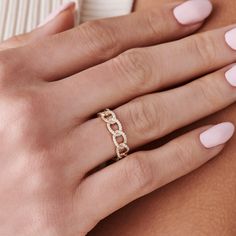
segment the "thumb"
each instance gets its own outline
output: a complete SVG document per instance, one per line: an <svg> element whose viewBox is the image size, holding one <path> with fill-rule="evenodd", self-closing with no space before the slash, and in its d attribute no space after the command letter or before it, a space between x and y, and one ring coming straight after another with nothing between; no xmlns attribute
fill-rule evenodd
<svg viewBox="0 0 236 236"><path fill-rule="evenodd" d="M30 32L25 34L14 36L0 44L0 50L6 50L6 49L19 47L36 41L41 40L46 37L55 34L60 33L64 31L68 30L74 27L75 23L75 4L74 2L70 2L63 5L59 8L50 14L37 28Z"/></svg>

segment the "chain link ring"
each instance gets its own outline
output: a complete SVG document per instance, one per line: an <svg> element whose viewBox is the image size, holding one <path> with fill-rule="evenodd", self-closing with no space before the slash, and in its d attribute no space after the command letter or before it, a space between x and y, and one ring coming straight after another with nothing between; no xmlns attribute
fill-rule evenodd
<svg viewBox="0 0 236 236"><path fill-rule="evenodd" d="M106 124L108 131L111 133L113 142L116 148L116 152L117 158L116 156L115 161L118 161L126 157L128 154L130 150L130 149L127 143L127 137L123 130L123 128L120 122L117 118L114 112L108 109L105 110L105 111L98 113L98 115ZM119 138L120 140L120 141L118 140ZM115 128L116 126L116 130Z"/></svg>

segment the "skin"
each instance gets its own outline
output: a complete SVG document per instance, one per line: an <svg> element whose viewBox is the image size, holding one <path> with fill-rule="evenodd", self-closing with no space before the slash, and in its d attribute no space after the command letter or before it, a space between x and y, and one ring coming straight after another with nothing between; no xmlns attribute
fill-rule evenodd
<svg viewBox="0 0 236 236"><path fill-rule="evenodd" d="M100 223L94 231L88 235L109 235L116 236L120 235L153 236L160 235L165 236L169 235L178 236L186 235L199 236L211 235L222 236L232 236L236 235L236 210L235 206L236 198L236 172L235 147L236 137L234 137L225 150L214 160L192 173L147 196L140 199L119 211ZM213 0L215 10L211 18L201 30L204 31L227 25L236 22L236 6L234 0L223 1L219 0ZM220 112L189 127L188 130L201 125L209 123L216 123L226 119L236 123L236 107L233 105ZM141 10L155 6L160 6L168 0L140 0L137 1L136 10ZM181 133L187 131L182 129ZM167 2L174 2L170 0Z"/></svg>
<svg viewBox="0 0 236 236"><path fill-rule="evenodd" d="M63 12L54 20L48 24L47 23L47 27L39 27L35 29L31 32L23 35L15 36L5 41L0 44L0 50L4 50L12 48L16 48L22 46L41 40L43 40L47 37L51 35L57 34L70 29L75 26L74 25L74 18L73 14L74 10L74 7L72 7L67 10Z"/></svg>
<svg viewBox="0 0 236 236"><path fill-rule="evenodd" d="M145 80L146 70L139 71L133 62L153 52L152 60L142 61L149 64L151 69L158 62L154 54L164 57L170 48L177 47L176 41L165 46L164 42L186 35L197 29L200 25L185 27L174 22L169 5L160 10L165 11L170 20L163 22L157 18L151 18L160 24L168 23L168 31L162 26L161 37L157 38L153 28L148 28L145 20L149 13L135 14L130 17L119 18L87 24L80 28L52 37L46 37L43 43L33 39L34 32L30 34L23 47L21 43L12 45L10 40L7 47L12 50L2 50L0 55L1 65L1 138L2 142L1 155L1 180L0 199L1 209L0 218L2 223L0 230L2 235L59 235L84 235L103 218L130 202L188 173L216 155L223 149L223 145L207 149L200 143L199 135L210 127L206 126L179 137L157 149L150 151L135 152L123 160L88 176L88 173L101 163L110 159L114 154L113 145L101 119L88 119L103 107L119 106L115 111L120 118L129 135L133 132L129 139L129 144L132 149L164 136L185 125L223 108L236 100L235 89L221 78L230 67L220 68L235 58L234 54L222 41L222 35L233 26L197 36L177 42L183 51L190 48L193 42L203 43L202 39L211 37L218 38L224 57L220 58L213 67L203 64L196 68L195 63L191 64L192 59L199 60L202 54L197 50L193 50L189 59L189 70L182 76L176 76L183 64L180 55L172 53L176 67L168 76L155 75L152 80ZM105 44L91 44L87 47L78 47L78 51L69 53L70 57L66 58L65 51L78 34L82 43L99 35L109 35L110 31L97 31L102 29L111 30L116 26L116 40L122 43L114 50L109 51L102 59L97 53L104 50L104 45L109 46L109 38L104 39ZM186 82L197 73L205 74L214 71L198 80L176 90L134 98L180 82ZM119 37L121 33L128 32L126 27L139 22L142 23L137 31L132 31L132 35L127 35L126 41ZM132 47L163 43L152 48L131 50L118 57L115 56ZM164 120L162 129L150 132L157 124L143 115L148 114L156 120ZM169 120L155 112L157 108L171 116L178 113L179 120ZM89 88L96 99L84 98L84 94ZM113 57L116 58L88 70L84 69ZM181 111L181 107L195 107L196 114L191 109ZM198 94L198 103L193 102L194 94ZM209 96L216 102L207 104ZM153 99L160 102L150 106ZM141 87L136 75L143 82ZM124 80L118 80L120 72ZM159 7L153 15L158 16ZM160 76L160 82L153 79ZM224 102L218 95L224 95ZM112 91L112 97L106 91ZM75 74L76 70L84 72ZM24 41L24 37L16 42ZM126 93L122 88L128 88ZM142 130L144 135L138 135ZM122 184L123 191L119 191ZM85 149L86 145L92 148ZM42 28L42 33L47 28ZM50 53L50 58L46 57ZM63 54L64 58L59 57Z"/></svg>

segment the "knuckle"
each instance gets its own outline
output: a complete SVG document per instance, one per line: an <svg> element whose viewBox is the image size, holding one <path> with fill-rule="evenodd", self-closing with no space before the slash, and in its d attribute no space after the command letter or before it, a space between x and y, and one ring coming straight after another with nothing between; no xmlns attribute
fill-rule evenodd
<svg viewBox="0 0 236 236"><path fill-rule="evenodd" d="M119 73L121 78L125 78L126 83L124 83L127 89L127 82L129 86L129 88L133 91L137 91L137 90L142 92L150 88L150 84L152 84L152 69L150 63L147 63L147 59L149 56L144 49L132 49L123 53L119 56L114 59L113 60L113 65L115 72Z"/></svg>
<svg viewBox="0 0 236 236"><path fill-rule="evenodd" d="M213 80L211 77L211 79L207 78L203 78L205 79L198 80L194 82L192 91L197 97L202 98L205 108L206 106L209 110L210 111L214 111L216 107L222 106L220 105L225 103L222 100L222 96L225 97L222 87L217 80L218 79Z"/></svg>
<svg viewBox="0 0 236 236"><path fill-rule="evenodd" d="M159 39L162 34L162 33L166 31L164 28L165 26L166 28L166 24L158 24L156 23L160 20L158 19L166 19L167 16L165 11L160 11L159 7L158 9L153 8L155 9L151 9L146 12L144 20L146 20L146 24L148 29L150 29L153 36L154 38L159 37ZM164 23L168 23L168 19L167 21Z"/></svg>
<svg viewBox="0 0 236 236"><path fill-rule="evenodd" d="M27 92L23 95L18 95L16 99L16 107L15 105L16 111L16 115L22 117L29 119L34 118L33 116L35 116L38 112L37 113L38 105L38 99L37 99L35 94L33 93L27 93Z"/></svg>
<svg viewBox="0 0 236 236"><path fill-rule="evenodd" d="M162 114L160 111L160 106L159 106L150 99L150 101L146 101L142 98L137 98L130 102L129 106L127 108L127 125L132 127L132 129L137 135L144 134L145 134L145 138L149 139L149 138L153 136L155 131L154 127L163 127L161 123L162 123L160 114Z"/></svg>
<svg viewBox="0 0 236 236"><path fill-rule="evenodd" d="M11 133L15 135L14 136L15 140L20 141L29 141L28 137L34 138L33 137L37 138L39 136L35 135L32 135L32 131L39 134L39 122L38 122L42 117L42 110L40 105L39 104L43 101L40 101L34 93L30 92L24 92L24 94L16 94L12 96L8 105L7 110L8 124L9 128L15 131Z"/></svg>
<svg viewBox="0 0 236 236"><path fill-rule="evenodd" d="M101 56L101 59L106 59L117 53L117 52L120 47L119 41L117 40L116 39L116 31L104 20L98 20L94 21L89 21L83 24L81 27L77 28L78 30L78 34L82 34L85 36L86 42L88 46L96 56L96 57ZM95 39L100 39L98 40Z"/></svg>
<svg viewBox="0 0 236 236"><path fill-rule="evenodd" d="M192 168L194 164L194 151L191 145L183 145L177 141L173 143L174 150L173 148L175 160L177 166L180 167L183 173L187 172L192 169Z"/></svg>
<svg viewBox="0 0 236 236"><path fill-rule="evenodd" d="M190 47L192 47L197 53L200 58L200 61L206 65L210 66L214 62L217 55L217 46L215 41L213 37L208 33L203 33L205 34L200 34L196 36L193 36L190 41Z"/></svg>
<svg viewBox="0 0 236 236"><path fill-rule="evenodd" d="M132 187L133 187L134 191L140 192L145 192L150 190L154 184L154 173L152 167L149 162L150 161L146 160L144 152L139 152L128 158L126 160L124 171L125 178Z"/></svg>

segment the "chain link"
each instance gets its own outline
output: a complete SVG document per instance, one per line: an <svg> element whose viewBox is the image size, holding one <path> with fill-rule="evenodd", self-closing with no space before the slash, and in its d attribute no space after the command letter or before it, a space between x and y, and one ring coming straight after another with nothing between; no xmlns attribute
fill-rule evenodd
<svg viewBox="0 0 236 236"><path fill-rule="evenodd" d="M117 158L116 156L115 160L118 161L124 158L128 155L130 149L127 143L127 137L123 130L122 126L120 122L117 118L114 112L108 109L105 110L105 111L98 113L98 116L106 123L108 131L111 133L113 142L116 148L116 152Z"/></svg>

